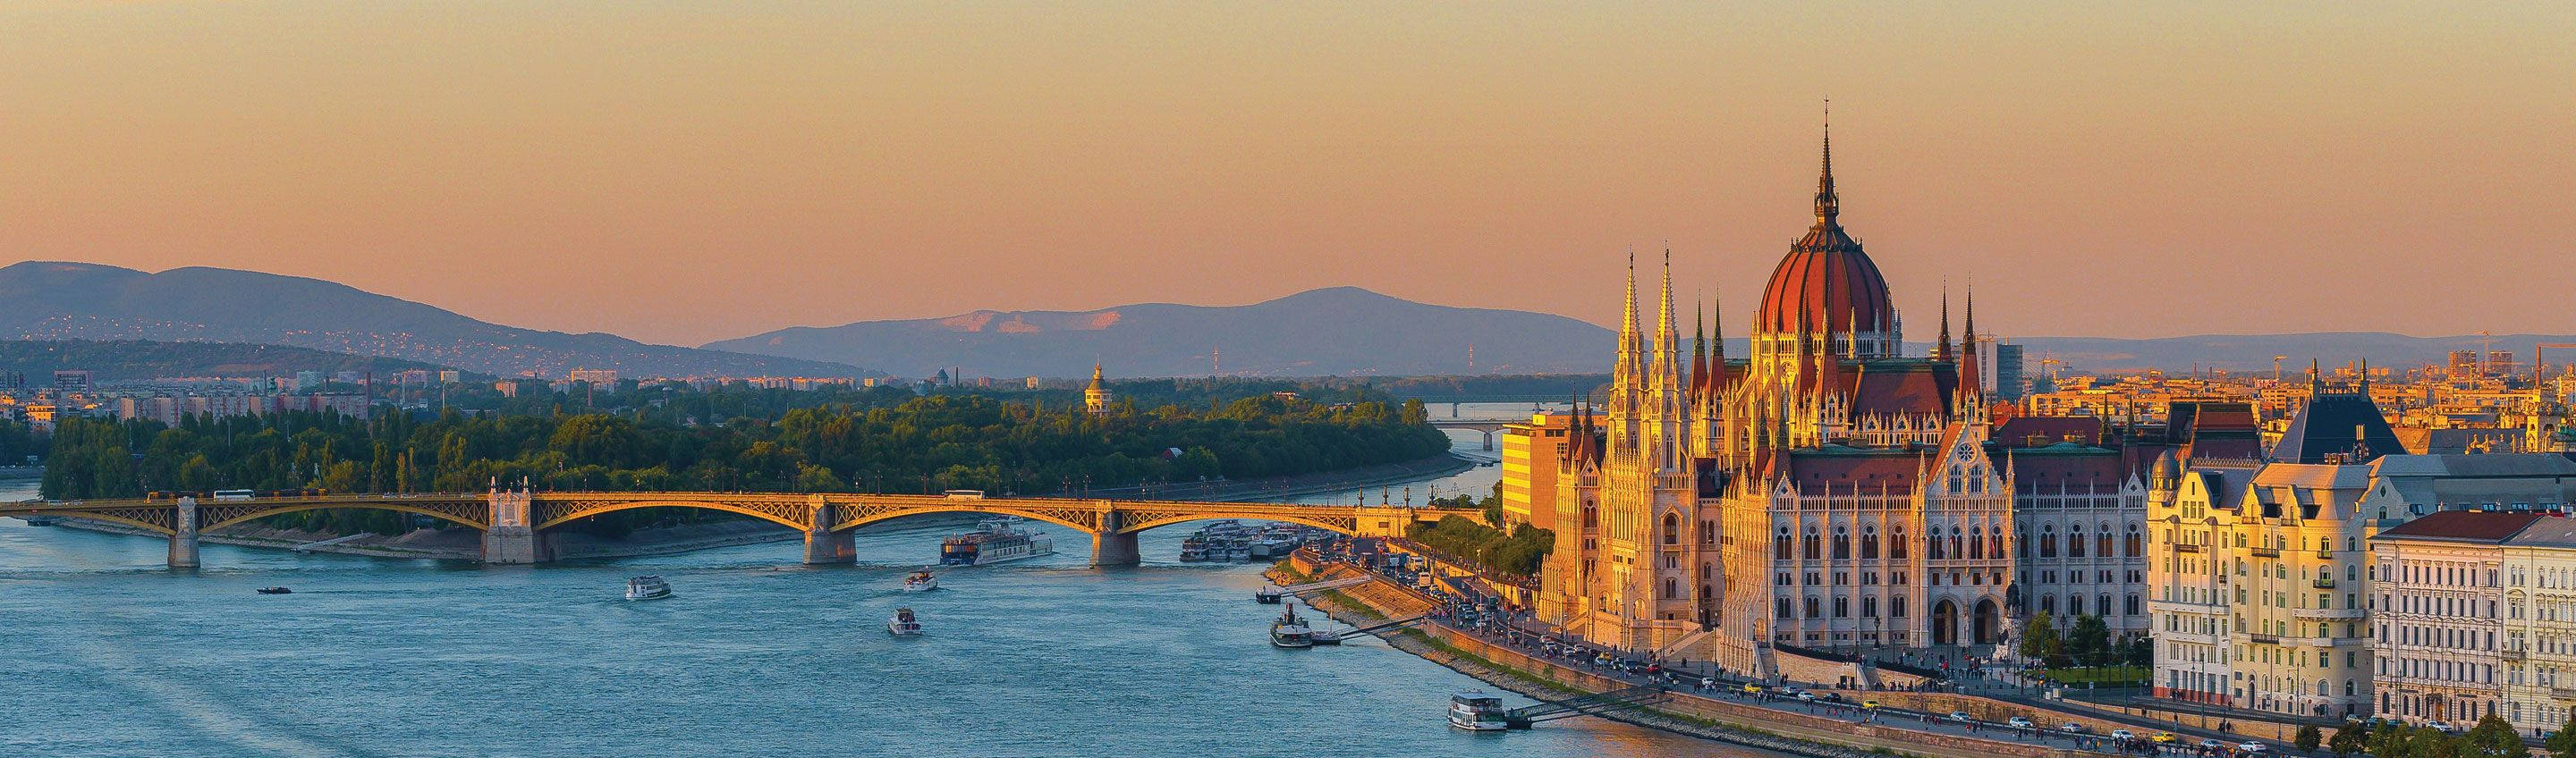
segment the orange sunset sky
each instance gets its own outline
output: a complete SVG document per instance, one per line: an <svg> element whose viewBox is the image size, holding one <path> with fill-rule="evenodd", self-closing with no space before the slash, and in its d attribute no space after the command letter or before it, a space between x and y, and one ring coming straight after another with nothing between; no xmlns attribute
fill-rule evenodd
<svg viewBox="0 0 2576 758"><path fill-rule="evenodd" d="M1771 266L1810 222L1821 99L1831 97L1844 223L1867 244L1923 338L1942 282L1977 281L1981 326L2013 336L2330 330L2576 332L2576 3L1711 3L253 2L11 1L0 16L0 259L76 259L148 269L206 264L326 278L503 323L692 344L788 326L951 314L975 308L1083 309L1142 301L1242 304L1319 286L1355 285L1430 303L1537 309L1615 325L1622 252L1673 249L1684 296L1722 292L1737 335Z"/></svg>

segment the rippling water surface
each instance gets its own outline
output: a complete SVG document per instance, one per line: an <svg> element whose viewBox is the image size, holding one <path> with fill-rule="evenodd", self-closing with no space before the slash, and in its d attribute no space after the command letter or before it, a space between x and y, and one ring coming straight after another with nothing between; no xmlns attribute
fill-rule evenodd
<svg viewBox="0 0 2576 758"><path fill-rule="evenodd" d="M757 756L799 754L878 756L1484 756L1757 754L1588 718L1552 722L1526 732L1475 735L1448 729L1441 717L1448 695L1479 683L1377 642L1286 652L1265 645L1266 621L1276 610L1249 602L1259 569L1244 565L1182 565L1173 560L1185 528L1144 534L1144 567L1087 569L1088 537L1051 526L1059 555L944 573L939 592L902 593L901 575L934 556L942 526L895 523L859 535L859 567L802 568L798 543L769 543L666 556L523 567L326 555L205 545L202 570L179 575L162 569L164 541L0 522L0 755L63 756ZM677 596L635 604L618 599L625 577L661 573ZM930 630L922 639L891 639L882 625L898 606L914 607ZM1490 487L1493 468L1471 470L1442 490ZM32 497L32 487L0 485L0 499ZM292 586L295 595L255 595L267 585Z"/></svg>

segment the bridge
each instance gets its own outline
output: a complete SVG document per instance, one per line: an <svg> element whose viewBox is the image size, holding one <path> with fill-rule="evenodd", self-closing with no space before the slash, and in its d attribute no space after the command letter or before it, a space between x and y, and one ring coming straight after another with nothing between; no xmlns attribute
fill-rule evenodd
<svg viewBox="0 0 2576 758"><path fill-rule="evenodd" d="M480 493L330 495L199 501L196 497L0 503L0 517L50 516L93 519L142 529L169 538L169 567L196 568L201 533L263 518L320 509L369 508L417 514L483 532L482 557L486 564L528 564L550 560L541 533L585 518L637 508L698 508L736 513L804 532L804 563L817 565L855 562L855 529L887 520L927 514L960 512L1015 516L1064 526L1093 536L1093 565L1110 566L1138 564L1137 535L1147 529L1204 519L1244 519L1297 523L1356 536L1400 536L1415 523L1458 514L1481 520L1481 513L1386 506L916 495L718 493L710 492L547 492L495 489Z"/></svg>
<svg viewBox="0 0 2576 758"><path fill-rule="evenodd" d="M1514 424L1527 423L1527 418L1517 420L1499 419L1432 419L1427 422L1435 428L1444 430L1457 429L1480 431L1483 435L1483 450L1490 451L1495 450L1495 435Z"/></svg>

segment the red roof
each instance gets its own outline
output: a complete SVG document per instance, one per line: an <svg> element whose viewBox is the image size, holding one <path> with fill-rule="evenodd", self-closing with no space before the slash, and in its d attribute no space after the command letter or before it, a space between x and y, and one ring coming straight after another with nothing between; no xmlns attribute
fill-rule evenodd
<svg viewBox="0 0 2576 758"><path fill-rule="evenodd" d="M2444 510L2425 515L2380 532L2376 539L2411 539L2416 540L2498 542L2513 536L2545 514L2531 511L2476 511Z"/></svg>

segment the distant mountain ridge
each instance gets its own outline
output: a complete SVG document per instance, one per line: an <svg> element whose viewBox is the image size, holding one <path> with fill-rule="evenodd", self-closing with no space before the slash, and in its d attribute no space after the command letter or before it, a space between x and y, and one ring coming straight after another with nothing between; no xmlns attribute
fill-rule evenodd
<svg viewBox="0 0 2576 758"><path fill-rule="evenodd" d="M774 375L857 376L864 373L851 365L650 344L602 333L576 334L509 327L480 321L446 310L317 279L208 267L177 268L155 273L90 263L27 261L0 268L0 339L49 340L143 340L274 344L443 365L485 374L559 376L574 368L614 369L628 375Z"/></svg>
<svg viewBox="0 0 2576 758"><path fill-rule="evenodd" d="M953 366L970 376L1081 376L1097 359L1111 375L1125 377L1232 375L1245 376L1395 375L1475 373L1595 373L1610 362L1616 336L1607 329L1569 317L1522 311L1441 306L1408 301L1353 286L1313 290L1250 305L1218 306L1147 303L1080 312L981 310L943 318L859 322L831 327L796 327L706 344L706 348L868 365L908 376L925 376Z"/></svg>
<svg viewBox="0 0 2576 758"><path fill-rule="evenodd" d="M244 378L290 377L299 371L320 371L327 375L343 371L370 373L389 383L404 370L437 370L443 366L392 358L360 356L291 346L212 342L93 341L34 341L0 340L0 369L22 372L29 386L48 386L53 371L71 369L90 371L92 382L103 384L178 377L211 377Z"/></svg>

